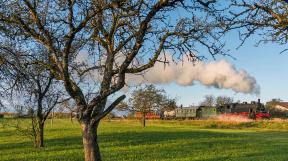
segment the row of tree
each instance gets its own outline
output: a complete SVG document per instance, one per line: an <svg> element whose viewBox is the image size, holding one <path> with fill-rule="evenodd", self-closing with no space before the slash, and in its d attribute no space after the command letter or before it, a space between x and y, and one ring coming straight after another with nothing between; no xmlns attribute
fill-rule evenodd
<svg viewBox="0 0 288 161"><path fill-rule="evenodd" d="M223 2L212 0L128 0L42 0L1 0L0 5L0 80L2 100L9 100L14 104L21 102L26 106L33 109L39 128L39 146L43 146L43 136L45 121L53 108L59 103L71 101L68 105L77 113L77 118L81 126L85 157L86 161L100 161L101 157L98 142L97 131L100 120L104 117L126 97L117 91L125 86L127 76L133 74L140 74L152 67L157 62L168 63L164 53L171 53L174 61L181 60L185 55L192 61L198 61L208 56L197 51L205 47L210 55L214 58L217 54L228 55L223 48L225 44L221 41L226 32L233 30L238 30L243 41L255 33L265 35L263 41L272 41L282 44L287 44L288 21L287 16L287 3L283 0L252 1L240 0L232 0ZM118 92L119 97L107 106L107 99ZM87 59L83 59L83 53L87 52ZM182 15L178 17L175 12L181 11Z"/></svg>

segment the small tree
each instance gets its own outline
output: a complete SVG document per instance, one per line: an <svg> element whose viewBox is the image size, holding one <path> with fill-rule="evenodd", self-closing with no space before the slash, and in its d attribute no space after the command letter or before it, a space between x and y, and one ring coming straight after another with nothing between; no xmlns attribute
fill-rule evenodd
<svg viewBox="0 0 288 161"><path fill-rule="evenodd" d="M21 101L17 100L18 104L22 104L22 106L24 106L27 111L27 116L32 119L31 120L31 124L29 125L31 129L31 133L34 137L33 138L34 147L38 148L40 147L44 147L44 133L45 123L50 113L56 106L60 97L60 92L59 94L57 90L60 88L56 88L53 84L51 78L47 78L46 82L41 82L46 80L41 78L42 79L41 81L36 79L35 82L28 82L32 85L28 87L30 88L21 88ZM25 83L28 83L27 79ZM33 80L32 78L30 81ZM14 102L13 100L10 101Z"/></svg>
<svg viewBox="0 0 288 161"><path fill-rule="evenodd" d="M163 95L164 91L162 90L157 89L154 85L145 85L144 87L133 91L132 96L129 100L130 104L130 111L139 112L141 112L142 116L142 127L145 127L146 125L146 114L150 112L153 112L160 111L163 100Z"/></svg>
<svg viewBox="0 0 288 161"><path fill-rule="evenodd" d="M119 103L116 107L117 110L122 111L129 111L131 115L132 114L136 114L134 113L136 112L146 111L146 113L155 111L160 112L160 116L164 111L170 111L176 109L177 107L175 98L170 98L166 95L164 90L158 90L152 85L147 85L144 87L143 86L142 90L140 89L133 92L132 96L133 97L129 99L130 101L130 106L125 102L123 101ZM131 104L131 101L139 101L139 103L140 105L142 100L138 99L137 100L135 99L141 97L139 96L145 97L144 100L149 99L151 94L147 97L146 96L146 91L148 94L147 90L152 90L147 88L149 87L147 86L152 86L153 90L154 88L154 93L152 92L155 96L156 94L158 98L157 98L153 100L151 98L151 101L153 101L158 104L157 108L154 108L154 110L151 108L146 108L141 106L141 107L137 108L132 105L134 104ZM145 120L143 122L143 118L146 119L143 117L142 117L142 126L145 121ZM144 88L144 90L145 92L144 91L143 93L143 88ZM143 96L141 95L145 95L145 96ZM143 101L142 104L144 104Z"/></svg>
<svg viewBox="0 0 288 161"><path fill-rule="evenodd" d="M45 122L51 111L56 105L61 94L60 93L61 88L56 85L56 81L51 73L40 65L34 62L43 60L43 57L32 56L28 59L22 59L22 55L34 55L19 48L16 44L10 43L12 44L0 44L0 56L2 63L0 67L1 83L1 88L0 93L5 96L5 100L9 100L12 106L13 104L18 116L23 116L25 112L27 117L31 118L31 124L29 124L30 128L24 128L31 132L23 132L19 125L17 129L21 131L25 134L32 135L33 141L35 147L44 147L44 130ZM36 50L33 52L45 52L44 50Z"/></svg>

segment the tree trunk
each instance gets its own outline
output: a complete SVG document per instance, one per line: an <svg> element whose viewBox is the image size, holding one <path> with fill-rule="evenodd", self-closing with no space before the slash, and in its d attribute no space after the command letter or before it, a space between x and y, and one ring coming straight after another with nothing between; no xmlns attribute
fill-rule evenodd
<svg viewBox="0 0 288 161"><path fill-rule="evenodd" d="M100 151L98 143L97 134L97 130L99 122L97 122L96 125L89 125L89 123L81 123L82 133L83 143L84 149L85 161L99 161L103 160L101 158Z"/></svg>
<svg viewBox="0 0 288 161"><path fill-rule="evenodd" d="M54 113L52 109L51 116L51 125L53 125L53 123Z"/></svg>
<svg viewBox="0 0 288 161"><path fill-rule="evenodd" d="M143 113L142 116L142 127L145 127L146 126L146 122L145 113Z"/></svg>
<svg viewBox="0 0 288 161"><path fill-rule="evenodd" d="M37 147L44 147L44 123L39 123L39 130L37 136Z"/></svg>
<svg viewBox="0 0 288 161"><path fill-rule="evenodd" d="M73 113L71 111L70 116L70 122L74 123L73 122Z"/></svg>

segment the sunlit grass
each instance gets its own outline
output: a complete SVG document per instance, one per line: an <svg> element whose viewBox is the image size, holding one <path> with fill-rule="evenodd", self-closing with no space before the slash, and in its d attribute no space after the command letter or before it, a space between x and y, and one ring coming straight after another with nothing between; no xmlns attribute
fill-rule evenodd
<svg viewBox="0 0 288 161"><path fill-rule="evenodd" d="M211 120L178 121L176 120L171 121L161 120L147 121L147 128L141 128L139 121L135 120L114 120L110 121L102 121L99 132L102 155L104 160L119 161L130 160L167 161L174 160L197 161L242 160L261 161L265 160L284 161L288 161L288 122L282 121L271 121L249 122L242 123L234 122L226 122ZM39 149L32 148L29 138L18 136L13 128L1 127L0 132L0 160L37 160L41 161L46 160L83 160L83 153L80 126L76 121L72 123L68 120L59 120L55 119L53 125L48 120L46 125L45 148Z"/></svg>

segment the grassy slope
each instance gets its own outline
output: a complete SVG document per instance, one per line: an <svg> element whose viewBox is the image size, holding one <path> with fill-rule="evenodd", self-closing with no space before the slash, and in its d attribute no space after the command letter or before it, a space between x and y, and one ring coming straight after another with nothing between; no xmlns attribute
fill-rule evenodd
<svg viewBox="0 0 288 161"><path fill-rule="evenodd" d="M100 141L103 159L116 161L125 160L147 160L151 161L153 160L162 161L181 160L191 161L195 160L211 161L232 160L239 161L243 160L260 161L277 161L288 161L288 123L274 122L267 122L240 124L230 124L218 122L200 121L148 121L148 127L142 129L137 121L103 121L100 126ZM56 120L52 126L48 120L46 127L46 147L42 149L36 149L32 148L29 139L17 136L12 128L4 128L0 127L0 160L76 160L83 160L83 154L80 130L78 123L71 123L67 120ZM249 129L244 127L249 125Z"/></svg>

